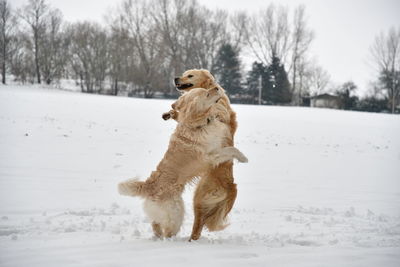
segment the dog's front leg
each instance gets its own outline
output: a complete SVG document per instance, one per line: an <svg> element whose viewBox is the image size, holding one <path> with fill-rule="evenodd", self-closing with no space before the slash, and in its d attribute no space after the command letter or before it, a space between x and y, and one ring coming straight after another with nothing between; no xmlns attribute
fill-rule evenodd
<svg viewBox="0 0 400 267"><path fill-rule="evenodd" d="M175 110L173 110L173 109L169 111L162 114L162 118L165 120L173 119L177 121L178 120L179 112Z"/></svg>
<svg viewBox="0 0 400 267"><path fill-rule="evenodd" d="M219 149L209 153L209 158L211 162L214 166L217 166L222 163L228 161L232 160L235 158L240 162L244 162L244 163L248 162L248 160L246 156L236 148L234 147L225 147L220 149Z"/></svg>

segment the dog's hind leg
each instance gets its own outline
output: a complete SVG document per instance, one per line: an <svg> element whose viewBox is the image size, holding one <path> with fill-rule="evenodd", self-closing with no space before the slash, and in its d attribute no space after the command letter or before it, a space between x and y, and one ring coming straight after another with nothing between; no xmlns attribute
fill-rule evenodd
<svg viewBox="0 0 400 267"><path fill-rule="evenodd" d="M200 205L198 205L194 207L194 221L191 236L189 240L189 241L193 240L197 240L200 238L202 230L204 226L204 222L203 218L204 218L202 206Z"/></svg>
<svg viewBox="0 0 400 267"><path fill-rule="evenodd" d="M204 205L203 204L205 191L209 188L206 186L212 184L210 183L205 182L207 179L207 175L204 175L197 186L195 190L193 202L194 218L194 219L191 236L189 240L189 241L193 240L197 240L200 238L204 224L204 217L207 212ZM202 186L203 184L207 187Z"/></svg>
<svg viewBox="0 0 400 267"><path fill-rule="evenodd" d="M153 223L152 224L154 234L158 237L171 237L176 235L179 231L181 227L183 221L184 215L184 204L181 196L176 196L167 200L161 201L153 201L149 199L145 199L143 207L146 214Z"/></svg>
<svg viewBox="0 0 400 267"><path fill-rule="evenodd" d="M166 205L164 207L166 213L165 217L164 215L165 220L162 224L163 231L164 233L164 237L170 238L171 237L176 235L179 231L182 225L184 216L184 205L183 200L181 196L175 196L174 198L168 201L166 201Z"/></svg>
<svg viewBox="0 0 400 267"><path fill-rule="evenodd" d="M224 189L219 187L216 183L217 181L207 176L209 175L204 175L204 176L197 186L195 191L193 203L194 213L194 221L190 240L197 240L201 235L202 230L209 220L216 213L218 208L218 204L226 198L227 194Z"/></svg>
<svg viewBox="0 0 400 267"><path fill-rule="evenodd" d="M176 235L179 230L179 227L177 230L176 227L166 227L164 230L164 237L169 238L170 238Z"/></svg>
<svg viewBox="0 0 400 267"><path fill-rule="evenodd" d="M192 235L194 239L199 238L203 226L207 227L209 231L219 231L228 226L227 217L233 206L237 195L237 191L232 174L233 162L225 162L220 165L203 176L196 188L193 201L194 205L195 217Z"/></svg>
<svg viewBox="0 0 400 267"><path fill-rule="evenodd" d="M163 234L162 235L162 230L160 224L154 221L152 223L152 227L154 235L158 238L161 238Z"/></svg>
<svg viewBox="0 0 400 267"><path fill-rule="evenodd" d="M226 223L226 218L228 214L231 210L235 201L237 194L236 184L232 183L226 190L227 195L226 196L223 200L216 204L215 203L214 209L210 212L208 217L205 220L205 225L208 229L210 231L218 231L222 230L229 225Z"/></svg>

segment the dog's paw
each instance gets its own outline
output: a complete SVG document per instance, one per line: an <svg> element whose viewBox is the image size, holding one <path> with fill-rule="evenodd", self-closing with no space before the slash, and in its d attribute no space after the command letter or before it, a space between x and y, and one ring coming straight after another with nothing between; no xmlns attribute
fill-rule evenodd
<svg viewBox="0 0 400 267"><path fill-rule="evenodd" d="M189 242L196 241L200 238L200 234L192 234L189 240L187 241Z"/></svg>
<svg viewBox="0 0 400 267"><path fill-rule="evenodd" d="M162 118L165 120L169 120L171 117L171 113L170 112L166 112L162 114Z"/></svg>
<svg viewBox="0 0 400 267"><path fill-rule="evenodd" d="M178 112L174 110L171 110L162 114L162 118L165 120L172 119L177 119Z"/></svg>

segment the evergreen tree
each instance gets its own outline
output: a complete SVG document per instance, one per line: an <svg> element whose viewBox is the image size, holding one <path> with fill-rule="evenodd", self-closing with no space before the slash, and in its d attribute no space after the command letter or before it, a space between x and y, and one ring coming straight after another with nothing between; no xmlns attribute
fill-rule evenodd
<svg viewBox="0 0 400 267"><path fill-rule="evenodd" d="M219 83L229 94L236 94L241 93L242 89L241 83L240 62L239 57L238 59L238 54L229 43L221 46L218 52L215 65L214 66L213 71L216 76Z"/></svg>
<svg viewBox="0 0 400 267"><path fill-rule="evenodd" d="M251 103L258 103L259 100L260 78L261 77L266 75L266 68L262 63L254 62L253 61L252 68L249 72L248 72L246 80L246 88L247 94L251 96L252 100Z"/></svg>
<svg viewBox="0 0 400 267"><path fill-rule="evenodd" d="M288 78L287 72L285 70L284 66L280 63L280 59L277 57L273 57L271 65L268 66L267 71L268 75L267 76L268 79L263 79L265 90L263 90L263 97L267 102L271 104L283 104L290 103L292 96L290 88L290 84Z"/></svg>
<svg viewBox="0 0 400 267"><path fill-rule="evenodd" d="M288 78L287 72L285 71L284 67L280 62L279 58L274 57L270 66L266 66L261 63L255 62L253 63L252 68L248 73L247 78L247 89L248 93L254 96L254 103L258 103L259 93L260 87L261 85L261 96L263 104L283 104L290 103L292 94L291 96L290 84Z"/></svg>
<svg viewBox="0 0 400 267"><path fill-rule="evenodd" d="M387 99L374 97L375 96L367 96L358 101L357 106L357 110L365 111L370 112L381 112L385 110L388 110L387 101Z"/></svg>

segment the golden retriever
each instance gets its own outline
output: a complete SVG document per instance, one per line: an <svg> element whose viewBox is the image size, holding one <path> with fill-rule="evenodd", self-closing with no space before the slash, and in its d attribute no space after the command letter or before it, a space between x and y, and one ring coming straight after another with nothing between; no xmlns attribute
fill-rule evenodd
<svg viewBox="0 0 400 267"><path fill-rule="evenodd" d="M237 195L237 190L233 175L233 161L227 161L217 166L212 167L205 172L197 175L201 175L201 179L196 188L194 196L194 221L191 238L196 241L200 236L204 225L211 231L216 231L224 229L227 225L226 218L234 203ZM216 82L213 76L209 71L202 69L192 69L184 72L181 77L177 77L174 81L177 89L185 95L195 88L202 87L200 88L211 89L217 87L223 92L224 91ZM228 131L223 131L224 141L223 146L229 147L233 147L234 141L234 135L237 128L236 114L231 108L229 99L224 92L218 103L212 106L212 113L216 115L216 120L224 124ZM176 110L173 105L173 109L163 114L165 120L170 118L178 120Z"/></svg>
<svg viewBox="0 0 400 267"><path fill-rule="evenodd" d="M144 211L151 220L154 234L158 237L170 237L176 235L182 224L184 212L184 207L181 195L186 184L199 174L204 173L225 161L231 161L235 158L242 162L247 162L247 158L238 150L233 147L227 147L225 138L229 133L229 127L217 120L212 107L216 105L223 95L222 89L216 88L209 90L201 88L194 89L179 98L173 105L179 112L179 122L170 139L169 146L162 160L146 181L139 181L132 179L122 182L118 185L119 193L123 195L145 197Z"/></svg>

